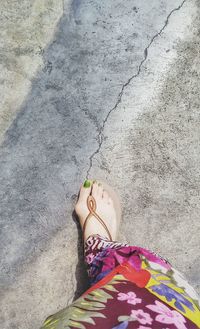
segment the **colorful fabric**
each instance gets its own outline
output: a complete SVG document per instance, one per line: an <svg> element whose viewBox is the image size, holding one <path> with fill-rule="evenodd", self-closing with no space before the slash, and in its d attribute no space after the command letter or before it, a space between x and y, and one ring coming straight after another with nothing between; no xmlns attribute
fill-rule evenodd
<svg viewBox="0 0 200 329"><path fill-rule="evenodd" d="M77 300L71 305L47 319L41 329L73 329L77 328L86 329L132 329L187 329L200 328L200 310L198 298L194 290L181 275L164 259L152 252L143 248L115 242L111 242L104 238L97 235L88 238L85 244L85 258L88 268L88 274L91 287Z"/></svg>

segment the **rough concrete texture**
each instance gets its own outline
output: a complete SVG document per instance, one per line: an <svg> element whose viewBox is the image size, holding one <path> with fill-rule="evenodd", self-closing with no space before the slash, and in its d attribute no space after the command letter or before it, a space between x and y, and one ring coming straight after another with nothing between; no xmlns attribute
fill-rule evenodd
<svg viewBox="0 0 200 329"><path fill-rule="evenodd" d="M200 293L198 269L200 265L199 248L199 193L200 161L199 142L200 130L199 126L200 40L200 9L198 1L188 0L137 1L133 0L71 1L32 1L25 0L1 2L1 72L2 114L0 119L1 135L0 164L1 229L1 328L10 329L38 329L45 317L68 304L86 288L86 278L82 260L82 249L76 223L72 212L80 182L87 176L106 180L119 190L124 208L122 229L120 239L155 250L171 261L176 268L182 271Z"/></svg>

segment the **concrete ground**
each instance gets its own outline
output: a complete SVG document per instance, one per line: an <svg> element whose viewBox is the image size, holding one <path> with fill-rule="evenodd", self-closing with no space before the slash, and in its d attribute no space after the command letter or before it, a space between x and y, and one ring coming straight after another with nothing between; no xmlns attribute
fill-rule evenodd
<svg viewBox="0 0 200 329"><path fill-rule="evenodd" d="M170 260L175 267L186 275L190 281L200 293L199 258L200 230L199 222L200 208L200 154L199 150L200 134L200 55L200 3L194 0L155 0L149 1L121 0L34 0L8 1L0 2L0 46L0 79L1 101L0 128L0 173L1 229L0 245L1 253L1 329L38 329L45 317L68 304L87 287L86 276L82 261L80 234L72 212L80 184L86 176L104 179L118 189L121 196L124 210L120 239L152 249Z"/></svg>

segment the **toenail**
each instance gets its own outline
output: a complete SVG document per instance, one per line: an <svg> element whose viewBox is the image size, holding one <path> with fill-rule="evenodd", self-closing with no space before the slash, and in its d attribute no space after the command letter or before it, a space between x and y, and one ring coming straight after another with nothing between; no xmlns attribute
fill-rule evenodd
<svg viewBox="0 0 200 329"><path fill-rule="evenodd" d="M84 184L83 185L84 188L89 188L91 184L89 180L85 180Z"/></svg>

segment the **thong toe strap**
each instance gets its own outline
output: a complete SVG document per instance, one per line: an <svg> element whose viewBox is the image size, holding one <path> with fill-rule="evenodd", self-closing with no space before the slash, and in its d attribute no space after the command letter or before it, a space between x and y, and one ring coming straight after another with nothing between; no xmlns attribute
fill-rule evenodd
<svg viewBox="0 0 200 329"><path fill-rule="evenodd" d="M89 212L88 216L87 216L83 226L83 236L85 235L85 231L86 227L87 224L89 219L93 216L101 223L105 230L108 235L110 241L114 241L112 239L112 237L106 225L99 215L96 212L96 201L93 196L89 195L87 199L87 205Z"/></svg>

